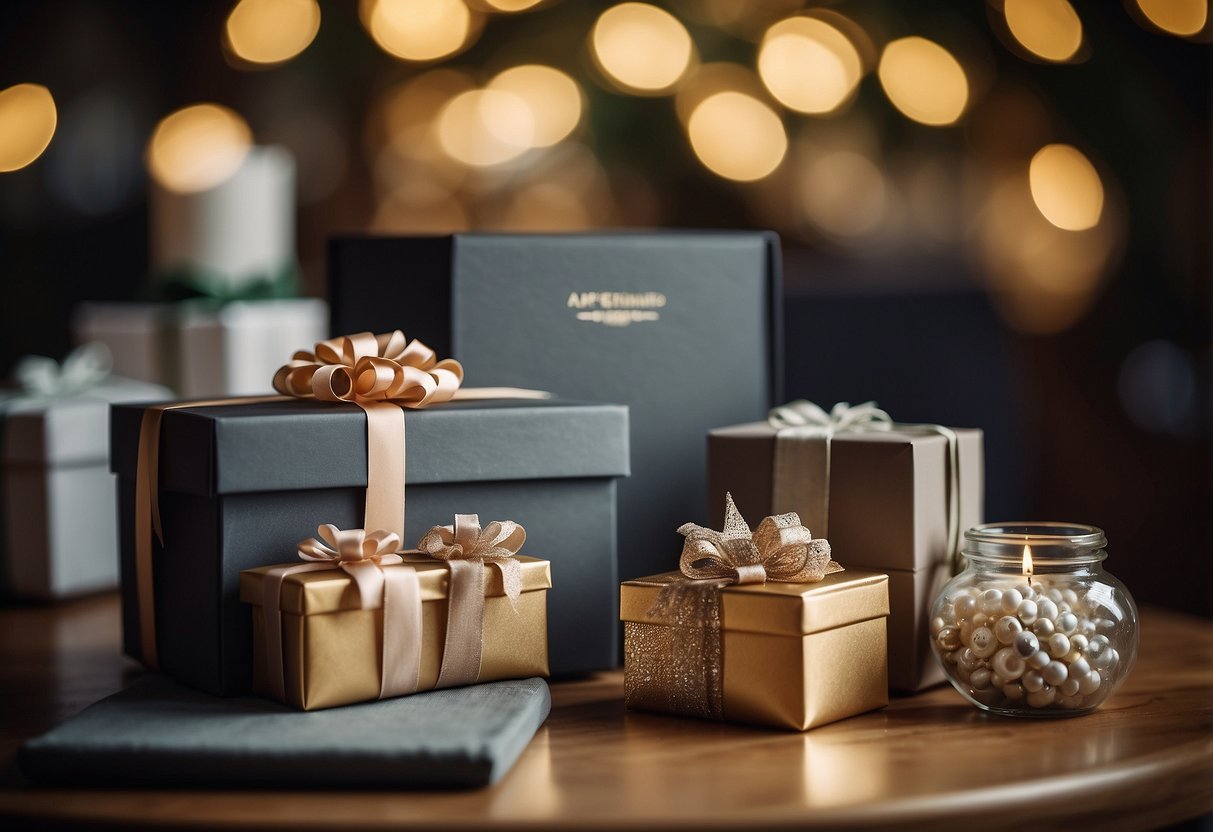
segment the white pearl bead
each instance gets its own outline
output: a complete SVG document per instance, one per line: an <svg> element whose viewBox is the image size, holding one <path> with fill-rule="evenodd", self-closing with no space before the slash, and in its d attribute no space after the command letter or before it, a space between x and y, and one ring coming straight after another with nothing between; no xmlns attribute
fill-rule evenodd
<svg viewBox="0 0 1213 832"><path fill-rule="evenodd" d="M1039 650L1027 659L1027 664L1034 669L1041 670L1051 663L1051 658L1047 652Z"/></svg>
<svg viewBox="0 0 1213 832"><path fill-rule="evenodd" d="M1046 685L1041 690L1027 694L1027 701L1030 706L1040 708L1046 707L1054 702L1056 695L1056 691L1053 687Z"/></svg>
<svg viewBox="0 0 1213 832"><path fill-rule="evenodd" d="M1030 624L1036 620L1038 615L1038 606L1036 602L1030 599L1025 599L1019 606L1017 610L1017 614L1020 620L1026 625Z"/></svg>
<svg viewBox="0 0 1213 832"><path fill-rule="evenodd" d="M1034 634L1025 631L1019 634L1015 639L1013 643L1015 651L1020 657L1027 658L1036 653L1039 649L1039 640Z"/></svg>
<svg viewBox="0 0 1213 832"><path fill-rule="evenodd" d="M1021 682L1025 690L1029 692L1035 692L1041 690L1045 684L1043 677L1038 670L1029 670L1023 674Z"/></svg>
<svg viewBox="0 0 1213 832"><path fill-rule="evenodd" d="M1013 588L1005 591L1002 595L1000 606L1000 612L1006 615L1014 614L1023 600L1023 596L1019 590Z"/></svg>
<svg viewBox="0 0 1213 832"><path fill-rule="evenodd" d="M1061 590L1057 588L1050 588L1046 594L1049 599L1056 604L1061 602L1063 600L1063 596Z"/></svg>
<svg viewBox="0 0 1213 832"><path fill-rule="evenodd" d="M1048 651L1053 658L1059 659L1067 655L1071 649L1070 639L1065 634L1057 633L1048 638Z"/></svg>
<svg viewBox="0 0 1213 832"><path fill-rule="evenodd" d="M1045 681L1051 685L1059 685L1067 680L1068 672L1066 665L1057 661L1051 661L1042 671L1042 675Z"/></svg>
<svg viewBox="0 0 1213 832"><path fill-rule="evenodd" d="M986 626L992 621L990 616L983 612L979 612L973 616L971 620L974 628Z"/></svg>
<svg viewBox="0 0 1213 832"><path fill-rule="evenodd" d="M1093 693L1099 688L1102 683L1102 679L1099 673L1093 670L1084 676L1079 680L1080 684L1079 689L1080 694L1085 696Z"/></svg>
<svg viewBox="0 0 1213 832"><path fill-rule="evenodd" d="M1088 644L1088 637L1082 634L1081 632L1070 637L1071 649L1081 652L1085 650Z"/></svg>
<svg viewBox="0 0 1213 832"><path fill-rule="evenodd" d="M953 604L947 603L942 606L940 610L940 617L942 617L946 624L950 624L955 623L956 618L955 609Z"/></svg>
<svg viewBox="0 0 1213 832"><path fill-rule="evenodd" d="M1069 676L1060 686L1060 691L1064 696L1073 697L1079 693L1080 685L1080 679L1074 676Z"/></svg>
<svg viewBox="0 0 1213 832"><path fill-rule="evenodd" d="M956 678L964 684L969 684L970 676L971 671L958 664L958 665L955 671Z"/></svg>
<svg viewBox="0 0 1213 832"><path fill-rule="evenodd" d="M932 636L937 636L940 631L947 625L941 616L937 616L930 621L930 632Z"/></svg>
<svg viewBox="0 0 1213 832"><path fill-rule="evenodd" d="M1090 636L1086 652L1089 657L1094 657L1110 647L1110 642L1108 638L1102 634Z"/></svg>
<svg viewBox="0 0 1213 832"><path fill-rule="evenodd" d="M998 675L1008 680L1014 680L1020 678L1026 670L1026 663L1012 648L1008 647L1000 650L995 654L991 662L991 666Z"/></svg>
<svg viewBox="0 0 1213 832"><path fill-rule="evenodd" d="M979 603L980 611L988 615L992 615L997 614L1001 608L1002 591L997 589L990 589L982 594Z"/></svg>
<svg viewBox="0 0 1213 832"><path fill-rule="evenodd" d="M1069 635L1075 632L1078 627L1078 618L1071 612L1064 612L1057 617L1056 621L1057 629L1061 632Z"/></svg>
<svg viewBox="0 0 1213 832"><path fill-rule="evenodd" d="M999 642L1003 644L1008 644L1012 643L1017 635L1024 630L1018 618L1008 615L999 619L994 626L994 633Z"/></svg>
<svg viewBox="0 0 1213 832"><path fill-rule="evenodd" d="M959 655L959 650L955 650L953 651L949 651L944 653L945 660L949 663L954 665L958 663Z"/></svg>
<svg viewBox="0 0 1213 832"><path fill-rule="evenodd" d="M1055 626L1053 621L1047 618L1040 618L1031 625L1031 630L1041 638L1048 639L1055 631Z"/></svg>
<svg viewBox="0 0 1213 832"><path fill-rule="evenodd" d="M1044 595L1046 590L1042 582L1038 581L1031 582L1031 587L1034 591L1034 595L1039 596Z"/></svg>
<svg viewBox="0 0 1213 832"><path fill-rule="evenodd" d="M1025 583L1016 587L1016 591L1018 591L1022 599L1029 599L1033 597L1035 593L1030 584Z"/></svg>
<svg viewBox="0 0 1213 832"><path fill-rule="evenodd" d="M991 672L990 681L990 686L999 689L1005 686L1010 680L1007 679L1001 676L996 672Z"/></svg>
<svg viewBox="0 0 1213 832"><path fill-rule="evenodd" d="M1073 606L1078 604L1079 600L1077 592L1071 588L1065 588L1061 590L1063 600Z"/></svg>
<svg viewBox="0 0 1213 832"><path fill-rule="evenodd" d="M965 619L970 617L977 612L978 605L976 599L969 595L965 595L956 599L954 603L954 608L956 616L960 619Z"/></svg>
<svg viewBox="0 0 1213 832"><path fill-rule="evenodd" d="M1111 670L1118 663L1119 657L1118 651L1109 647L1093 659L1091 663L1096 669L1105 670Z"/></svg>
<svg viewBox="0 0 1213 832"><path fill-rule="evenodd" d="M976 689L983 689L991 686L991 674L990 670L983 668L972 671L970 678L970 684Z"/></svg>
<svg viewBox="0 0 1213 832"><path fill-rule="evenodd" d="M1080 656L1069 663L1069 672L1072 677L1081 677L1087 675L1091 670L1090 665L1086 659Z"/></svg>
<svg viewBox="0 0 1213 832"><path fill-rule="evenodd" d="M1083 621L1081 624L1081 633L1087 636L1091 636L1096 632L1096 628L1093 622L1088 619Z"/></svg>
<svg viewBox="0 0 1213 832"><path fill-rule="evenodd" d="M946 626L937 634L937 639L938 643L943 650L953 651L957 650L961 645L961 638L959 629L954 626Z"/></svg>
<svg viewBox="0 0 1213 832"><path fill-rule="evenodd" d="M977 689L972 690L970 695L979 702L987 706L992 706L998 704L1002 698L1002 694L1000 690L989 688Z"/></svg>
<svg viewBox="0 0 1213 832"><path fill-rule="evenodd" d="M958 665L967 671L971 672L979 667L983 664L980 658L971 649L967 648L962 650L959 658Z"/></svg>
<svg viewBox="0 0 1213 832"><path fill-rule="evenodd" d="M1052 620L1056 618L1058 614L1057 604L1049 598L1043 598L1038 603L1038 611L1039 617Z"/></svg>
<svg viewBox="0 0 1213 832"><path fill-rule="evenodd" d="M973 631L970 642L970 648L975 655L980 658L987 658L993 655L999 646L999 642L990 629L986 627L981 627Z"/></svg>
<svg viewBox="0 0 1213 832"><path fill-rule="evenodd" d="M1024 686L1018 682L1011 682L1003 686L1002 690L1003 694L1008 700L1017 701L1023 698L1024 694Z"/></svg>

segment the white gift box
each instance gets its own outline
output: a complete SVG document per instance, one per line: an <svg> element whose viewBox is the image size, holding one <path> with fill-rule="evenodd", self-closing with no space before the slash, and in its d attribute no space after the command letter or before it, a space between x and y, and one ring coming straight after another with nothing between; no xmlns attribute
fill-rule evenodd
<svg viewBox="0 0 1213 832"><path fill-rule="evenodd" d="M117 588L119 581L116 478L109 469L109 414L111 402L161 401L171 397L171 391L162 386L112 377L84 393L70 397L13 399L4 402L0 418L0 472L3 478L3 551L9 591L16 597L49 600Z"/></svg>
<svg viewBox="0 0 1213 832"><path fill-rule="evenodd" d="M299 349L308 349L328 335L328 306L323 300L312 298L233 301L218 307L204 302L185 301L173 304L131 303L87 303L77 309L73 325L76 342L99 341L111 349L114 373L167 385L186 398L271 393L273 373Z"/></svg>

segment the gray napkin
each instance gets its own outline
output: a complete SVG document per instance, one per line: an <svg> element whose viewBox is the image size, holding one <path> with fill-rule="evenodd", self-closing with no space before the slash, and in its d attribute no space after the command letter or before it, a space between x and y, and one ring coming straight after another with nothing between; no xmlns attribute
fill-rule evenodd
<svg viewBox="0 0 1213 832"><path fill-rule="evenodd" d="M494 783L512 766L550 712L550 692L542 679L495 682L313 712L300 712L265 699L216 697L186 688L160 676L149 675L26 743L19 749L18 764L28 778L53 783L188 786L243 786L421 788L472 788Z"/></svg>

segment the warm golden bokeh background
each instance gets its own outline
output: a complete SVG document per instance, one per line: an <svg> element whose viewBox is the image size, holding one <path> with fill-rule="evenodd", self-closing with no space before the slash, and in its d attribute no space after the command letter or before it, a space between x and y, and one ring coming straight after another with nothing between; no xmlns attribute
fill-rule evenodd
<svg viewBox="0 0 1213 832"><path fill-rule="evenodd" d="M972 2L670 0L659 4L541 0L242 0L238 3L22 0L0 9L0 267L3 277L0 371L26 351L60 355L67 349L69 311L81 299L131 299L146 285L148 176L173 192L206 189L232 175L252 144L284 144L298 161L299 253L308 292L324 293L324 239L336 231L575 230L615 227L769 227L784 237L787 286L788 394L821 401L876 399L899 419L983 426L988 431L989 519L1014 515L1091 522L1108 528L1113 568L1144 600L1211 612L1210 493L1210 32L1207 0L992 0Z"/></svg>

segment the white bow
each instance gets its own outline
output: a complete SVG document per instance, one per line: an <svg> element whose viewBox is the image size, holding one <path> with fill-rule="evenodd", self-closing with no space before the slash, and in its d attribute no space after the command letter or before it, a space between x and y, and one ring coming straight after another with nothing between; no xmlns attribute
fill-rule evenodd
<svg viewBox="0 0 1213 832"><path fill-rule="evenodd" d="M889 414L878 407L873 400L854 406L844 402L836 403L828 413L815 403L801 399L773 408L769 415L769 424L776 429L793 431L793 435L814 436L831 436L836 433L853 432L887 431L892 428L893 421Z"/></svg>
<svg viewBox="0 0 1213 832"><path fill-rule="evenodd" d="M19 360L14 370L14 376L26 395L46 398L72 396L97 386L108 377L112 368L112 358L107 346L98 342L92 342L76 348L60 363L51 358L43 356L26 356Z"/></svg>

